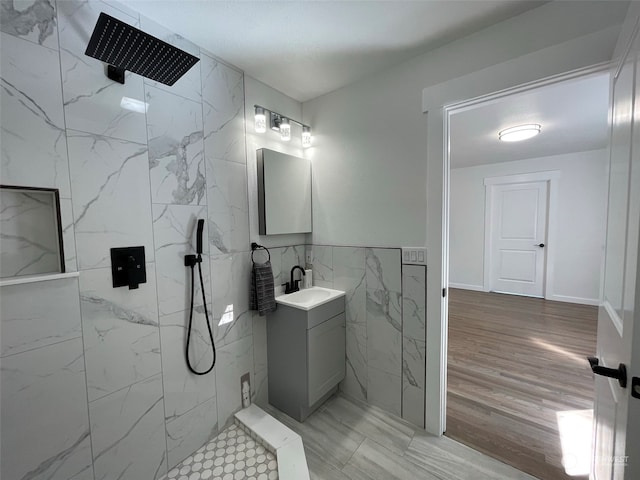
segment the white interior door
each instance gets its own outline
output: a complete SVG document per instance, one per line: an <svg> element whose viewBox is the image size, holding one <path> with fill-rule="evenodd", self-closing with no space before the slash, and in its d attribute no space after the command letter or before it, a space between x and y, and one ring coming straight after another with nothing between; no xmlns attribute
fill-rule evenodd
<svg viewBox="0 0 640 480"><path fill-rule="evenodd" d="M616 379L596 374L595 389L593 478L597 480L634 480L640 477L640 400L631 397L633 375L640 375L640 333L635 319L639 314L638 275L638 236L640 225L640 128L637 123L640 119L640 74L638 70L638 54L637 33L638 17L634 14L627 22L615 52L628 52L616 66L612 79L609 190L603 304L599 310L597 352L598 366L610 369L609 374L615 372L621 363L627 367L628 383L625 388Z"/></svg>
<svg viewBox="0 0 640 480"><path fill-rule="evenodd" d="M539 181L535 182L492 185L490 224L491 231L490 260L490 290L503 293L542 297L544 293L545 253L547 216L548 182Z"/></svg>

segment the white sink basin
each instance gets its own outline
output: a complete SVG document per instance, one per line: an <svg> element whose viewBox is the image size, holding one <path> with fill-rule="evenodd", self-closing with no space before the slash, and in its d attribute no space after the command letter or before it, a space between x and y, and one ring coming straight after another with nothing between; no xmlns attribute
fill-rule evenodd
<svg viewBox="0 0 640 480"><path fill-rule="evenodd" d="M310 288L301 290L290 294L284 294L276 297L275 299L277 303L301 309L307 311L345 295L346 292L315 286Z"/></svg>

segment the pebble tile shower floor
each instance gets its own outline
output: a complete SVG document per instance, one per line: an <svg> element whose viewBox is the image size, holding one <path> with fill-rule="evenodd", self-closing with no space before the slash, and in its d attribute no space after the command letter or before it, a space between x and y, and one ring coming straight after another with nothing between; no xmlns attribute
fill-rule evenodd
<svg viewBox="0 0 640 480"><path fill-rule="evenodd" d="M274 454L261 445L240 427L233 424L208 443L169 472L166 479L171 480L278 480L277 462Z"/></svg>

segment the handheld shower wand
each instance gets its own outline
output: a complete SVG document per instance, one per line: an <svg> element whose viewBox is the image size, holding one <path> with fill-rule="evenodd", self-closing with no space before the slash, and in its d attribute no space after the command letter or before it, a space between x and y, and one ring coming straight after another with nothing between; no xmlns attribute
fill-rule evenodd
<svg viewBox="0 0 640 480"><path fill-rule="evenodd" d="M191 267L191 300L189 320L185 353L187 365L190 371L197 375L204 375L210 372L214 368L216 361L216 352L212 330L208 314L201 264L202 262L203 240L204 219L198 219L197 225L196 254L185 255L185 266ZM194 270L197 263L203 300L203 305L205 314L205 318L213 351L213 358L211 366L207 370L200 372L196 370L191 364L189 356L189 350L192 327L194 304L195 281L194 274Z"/></svg>
<svg viewBox="0 0 640 480"><path fill-rule="evenodd" d="M200 258L203 250L203 237L204 219L199 219L197 223L197 233L196 252Z"/></svg>

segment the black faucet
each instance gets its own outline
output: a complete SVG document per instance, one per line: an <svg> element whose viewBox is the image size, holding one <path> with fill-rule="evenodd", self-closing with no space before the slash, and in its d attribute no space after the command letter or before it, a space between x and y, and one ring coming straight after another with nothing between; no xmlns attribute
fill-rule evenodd
<svg viewBox="0 0 640 480"><path fill-rule="evenodd" d="M294 273L297 268L302 272L302 276L304 276L305 272L303 268L297 265L291 269L291 273L290 284L288 281L285 285L285 294L293 293L300 290L299 286L300 280L294 280Z"/></svg>

